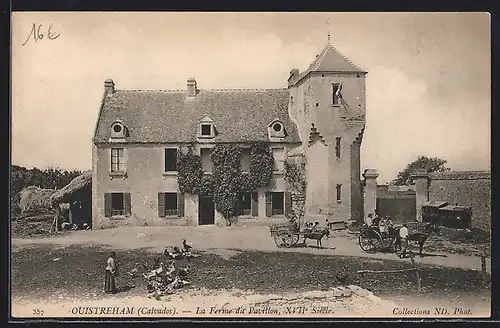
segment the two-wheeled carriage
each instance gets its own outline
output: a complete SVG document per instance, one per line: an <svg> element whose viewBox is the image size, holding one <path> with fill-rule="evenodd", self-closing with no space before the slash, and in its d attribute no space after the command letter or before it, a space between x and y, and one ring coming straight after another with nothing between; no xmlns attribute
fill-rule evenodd
<svg viewBox="0 0 500 328"><path fill-rule="evenodd" d="M270 225L270 233L278 247L290 247L297 244L300 238L300 227L296 224L292 222L288 222L290 223L278 224Z"/></svg>
<svg viewBox="0 0 500 328"><path fill-rule="evenodd" d="M385 251L391 249L396 241L397 233L395 229L389 229L388 232L381 232L378 227L369 227L364 225L361 228L358 240L359 245L362 250L368 253L371 253L379 251Z"/></svg>
<svg viewBox="0 0 500 328"><path fill-rule="evenodd" d="M271 225L270 230L271 236L273 237L275 242L278 247L291 247L295 245L299 242L301 236L303 237L304 245L306 245L306 240L309 239L316 240L317 244L317 247L321 248L323 247L321 241L323 237L330 235L330 230L326 227L316 229L306 228L301 230L299 225L293 220L288 223Z"/></svg>

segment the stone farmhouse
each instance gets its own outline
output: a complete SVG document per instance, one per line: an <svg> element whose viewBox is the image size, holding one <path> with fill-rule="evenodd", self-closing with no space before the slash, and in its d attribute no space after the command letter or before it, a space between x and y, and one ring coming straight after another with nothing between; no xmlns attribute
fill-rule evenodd
<svg viewBox="0 0 500 328"><path fill-rule="evenodd" d="M241 171L248 171L250 156L246 148L250 142L263 141L268 143L275 163L272 181L269 186L239 195L239 219L243 222L267 222L284 218L291 210L291 192L284 178L284 162L291 156L299 155L305 158L307 183L305 214L310 217L321 216L338 220L363 219L364 206L360 162L360 150L365 124L366 100L365 82L366 72L359 68L328 43L303 73L293 68L288 79L288 89L202 89L194 78L188 78L185 90L119 90L111 79L105 81L103 97L93 137L92 212L92 227L96 229L119 225L190 225L219 224L224 220L214 204L214 197L180 193L177 178L177 152L191 144L195 153L201 156L204 174L211 174L212 166L210 151L216 145L222 143L239 145L243 150L241 158Z"/></svg>

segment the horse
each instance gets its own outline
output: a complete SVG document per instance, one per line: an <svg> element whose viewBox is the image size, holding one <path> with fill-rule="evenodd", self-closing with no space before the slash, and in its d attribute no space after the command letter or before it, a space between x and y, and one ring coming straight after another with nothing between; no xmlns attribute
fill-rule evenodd
<svg viewBox="0 0 500 328"><path fill-rule="evenodd" d="M416 232L408 235L407 239L408 243L413 242L417 242L419 247L419 256L422 257L423 247L430 234L434 232L439 233L439 227L433 224L429 223L424 225L423 232ZM395 244L394 244L396 253L398 250L398 245L401 251L401 239L399 231L402 227L398 227L391 230L389 234L395 238Z"/></svg>
<svg viewBox="0 0 500 328"><path fill-rule="evenodd" d="M307 248L306 241L307 239L311 239L316 240L318 248L323 248L322 243L322 238L325 236L329 237L331 231L327 228L322 228L324 229L313 231L304 231L303 235L304 237L303 243Z"/></svg>

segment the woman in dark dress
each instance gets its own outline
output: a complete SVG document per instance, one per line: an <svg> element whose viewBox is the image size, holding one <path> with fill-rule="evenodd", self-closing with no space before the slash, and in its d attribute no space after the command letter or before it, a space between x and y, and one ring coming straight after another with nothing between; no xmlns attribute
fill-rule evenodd
<svg viewBox="0 0 500 328"><path fill-rule="evenodd" d="M106 273L105 278L105 292L107 293L111 293L115 294L117 292L116 287L115 280L115 276L117 272L117 267L115 261L116 257L116 253L115 252L111 252L109 257L107 261Z"/></svg>

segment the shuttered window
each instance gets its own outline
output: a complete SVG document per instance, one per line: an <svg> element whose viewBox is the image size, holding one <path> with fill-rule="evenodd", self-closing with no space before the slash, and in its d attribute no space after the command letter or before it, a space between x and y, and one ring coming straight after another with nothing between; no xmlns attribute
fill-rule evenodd
<svg viewBox="0 0 500 328"><path fill-rule="evenodd" d="M131 216L131 193L105 193L104 197L105 217L122 216Z"/></svg>
<svg viewBox="0 0 500 328"><path fill-rule="evenodd" d="M184 198L183 194L174 192L163 193L158 193L158 217L168 217L170 218L175 216L180 217L184 217Z"/></svg>
<svg viewBox="0 0 500 328"><path fill-rule="evenodd" d="M178 210L177 193L166 193L165 196L165 215L168 216L177 216L178 214Z"/></svg>
<svg viewBox="0 0 500 328"><path fill-rule="evenodd" d="M285 214L285 193L283 192L273 192L272 195L272 215L281 215Z"/></svg>
<svg viewBox="0 0 500 328"><path fill-rule="evenodd" d="M251 193L249 192L243 192L239 194L238 209L238 215L251 215L252 209L252 202Z"/></svg>

